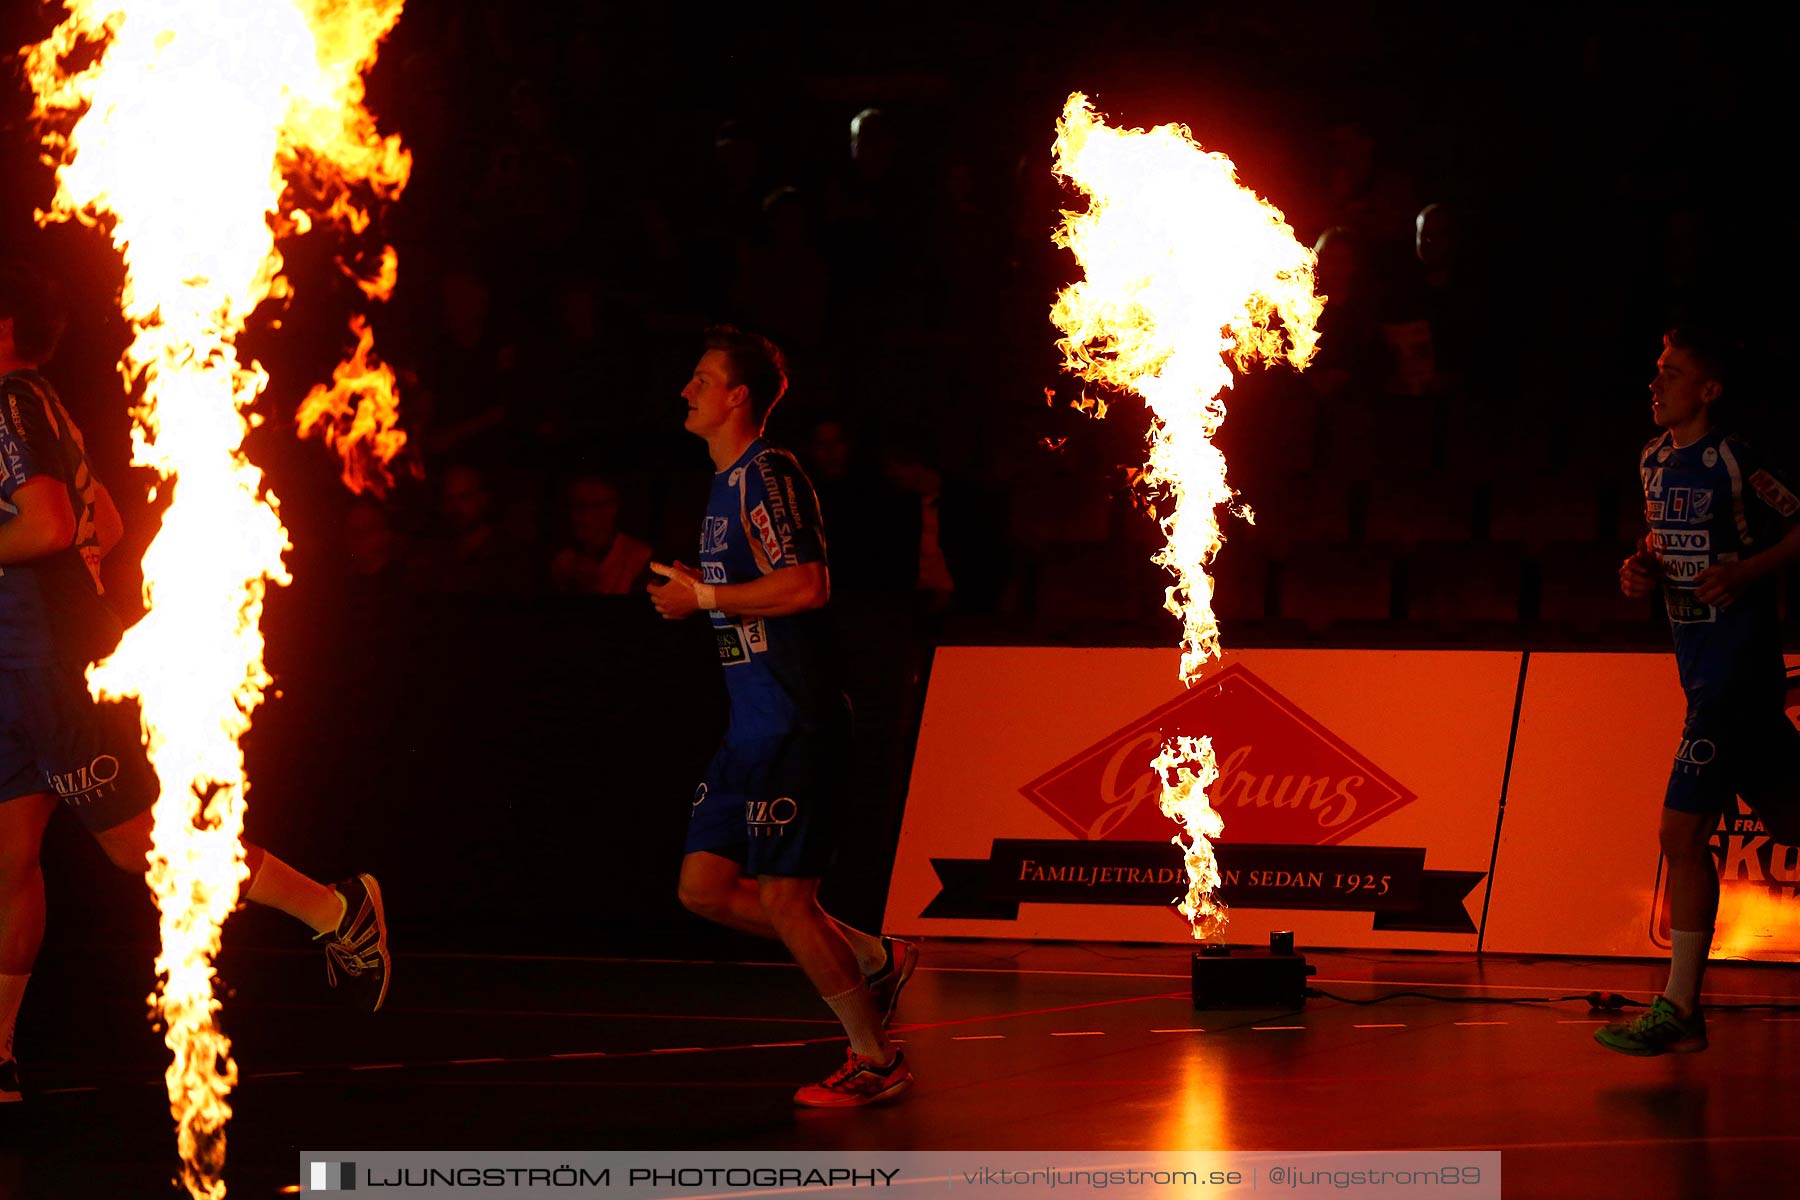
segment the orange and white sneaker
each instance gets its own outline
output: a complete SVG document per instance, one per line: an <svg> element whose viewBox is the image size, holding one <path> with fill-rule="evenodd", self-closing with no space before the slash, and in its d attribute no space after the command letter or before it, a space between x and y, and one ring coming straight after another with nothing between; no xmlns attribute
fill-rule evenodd
<svg viewBox="0 0 1800 1200"><path fill-rule="evenodd" d="M885 1066L849 1050L845 1063L821 1083L800 1088L794 1095L795 1103L805 1107L826 1108L848 1107L887 1102L897 1098L912 1085L914 1078L905 1061L903 1052L896 1050L894 1060Z"/></svg>
<svg viewBox="0 0 1800 1200"><path fill-rule="evenodd" d="M887 957L884 965L875 973L865 977L877 1009L882 1015L884 1027L892 1022L900 991L910 979L918 963L919 949L915 942L883 936L881 940Z"/></svg>
<svg viewBox="0 0 1800 1200"><path fill-rule="evenodd" d="M391 974L391 961L382 895L379 885L372 875L363 873L334 885L334 889L345 899L345 911L337 929L318 936L315 940L324 942L328 984L335 989L342 984L352 1003L376 1012L380 1009L387 995Z"/></svg>

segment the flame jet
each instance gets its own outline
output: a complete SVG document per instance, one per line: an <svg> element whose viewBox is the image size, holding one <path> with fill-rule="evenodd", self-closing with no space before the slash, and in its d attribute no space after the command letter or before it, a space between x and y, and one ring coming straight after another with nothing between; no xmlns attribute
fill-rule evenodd
<svg viewBox="0 0 1800 1200"><path fill-rule="evenodd" d="M57 191L41 221L75 219L108 231L126 266L121 305L134 336L119 366L128 394L142 393L133 413L133 463L157 470L171 498L143 564L147 614L88 678L97 699L139 698L145 743L160 782L147 880L160 911L159 993L151 998L173 1057L166 1079L186 1189L195 1197L222 1198L228 1094L238 1078L212 985L220 931L246 877L241 836L248 784L239 742L271 681L264 668L260 618L267 584L289 582L282 555L289 546L274 498L240 448L269 377L258 364L240 362L235 341L262 300L288 297L275 232L306 232L315 220L285 199L290 176L319 201L320 220L359 233L369 225L368 205L397 199L411 167L398 136L381 136L364 104L364 76L401 12L401 0L65 0L66 17L47 39L22 54ZM390 372L385 396L361 346L358 366L322 390L333 444L346 454L346 475L382 478L380 455L399 449ZM392 255L384 252L376 279L363 285L371 298L393 284Z"/></svg>
<svg viewBox="0 0 1800 1200"><path fill-rule="evenodd" d="M1314 294L1315 255L1295 238L1282 213L1239 182L1230 158L1205 151L1180 124L1146 130L1110 128L1080 92L1069 96L1059 120L1053 151L1055 174L1088 198L1086 211L1064 211L1054 244L1072 251L1085 276L1059 293L1051 311L1066 369L1084 380L1141 396L1152 412L1149 457L1140 481L1152 498L1167 498L1159 521L1168 541L1153 558L1173 575L1164 606L1183 623L1181 680L1190 686L1220 649L1208 567L1222 545L1217 508L1232 501L1224 457L1212 441L1226 414L1223 396L1232 383L1232 366L1283 360L1303 370L1317 347L1317 326L1324 298ZM1178 737L1167 740L1153 764L1162 785L1160 808L1182 825L1190 886L1179 907L1199 940L1221 928L1226 912L1214 894L1220 881L1210 841L1222 832L1222 819L1207 801L1206 789L1219 773L1209 738Z"/></svg>

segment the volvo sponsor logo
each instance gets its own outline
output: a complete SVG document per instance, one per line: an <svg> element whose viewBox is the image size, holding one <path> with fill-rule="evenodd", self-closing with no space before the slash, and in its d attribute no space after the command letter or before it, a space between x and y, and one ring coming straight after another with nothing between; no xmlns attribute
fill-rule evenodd
<svg viewBox="0 0 1800 1200"><path fill-rule="evenodd" d="M1653 546L1660 552L1710 552L1711 548L1710 530L1652 530Z"/></svg>

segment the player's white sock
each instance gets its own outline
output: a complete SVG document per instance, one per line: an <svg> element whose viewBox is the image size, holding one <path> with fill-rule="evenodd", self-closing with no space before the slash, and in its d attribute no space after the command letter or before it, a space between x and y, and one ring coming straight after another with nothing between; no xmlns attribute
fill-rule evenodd
<svg viewBox="0 0 1800 1200"><path fill-rule="evenodd" d="M893 1055L893 1047L884 1034L881 1015L875 1007L871 993L866 983L859 981L854 987L836 995L823 998L841 1021L849 1037L850 1047L856 1054L879 1063L891 1062Z"/></svg>
<svg viewBox="0 0 1800 1200"><path fill-rule="evenodd" d="M30 975L24 974L0 974L0 1060L12 1059L16 1021Z"/></svg>
<svg viewBox="0 0 1800 1200"><path fill-rule="evenodd" d="M340 893L303 875L274 855L265 852L258 870L249 882L244 895L250 902L277 909L303 922L320 934L334 932L339 926L348 902Z"/></svg>
<svg viewBox="0 0 1800 1200"><path fill-rule="evenodd" d="M1669 978L1663 996L1683 1014L1690 1015L1698 1005L1702 979L1713 936L1713 931L1690 931L1674 930L1671 936L1672 947Z"/></svg>

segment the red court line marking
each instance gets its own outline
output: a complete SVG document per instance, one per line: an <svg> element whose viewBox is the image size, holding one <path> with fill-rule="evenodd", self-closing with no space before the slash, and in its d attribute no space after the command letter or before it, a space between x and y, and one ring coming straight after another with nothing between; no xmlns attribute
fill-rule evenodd
<svg viewBox="0 0 1800 1200"><path fill-rule="evenodd" d="M991 1014L936 1022L908 1023L905 1028L909 1032L956 1027L971 1024L1089 1010L1147 1001L1189 997L1190 993L1183 991L1120 998L1069 1005Z"/></svg>
<svg viewBox="0 0 1800 1200"><path fill-rule="evenodd" d="M1539 992L1580 992L1584 1000L1588 991L1597 990L1591 982L1579 984L1560 984L1542 983L1530 985L1509 985L1431 981L1348 979L1322 979L1314 977L1311 984L1357 985L1385 991L1395 988L1444 988L1474 991ZM1702 997L1754 999L1800 1003L1800 996L1708 991ZM1625 987L1602 989L1612 991L1634 991L1652 994L1652 988L1624 986Z"/></svg>
<svg viewBox="0 0 1800 1200"><path fill-rule="evenodd" d="M473 1008L467 1009L424 1009L400 1008L393 1011L426 1015L579 1018L630 1020L694 1021L745 1023L769 1023L799 1025L828 1025L836 1027L839 1023L831 1018L775 1017L745 1016L734 1014L702 1014L639 1012L572 1011L566 1010L551 1011Z"/></svg>
<svg viewBox="0 0 1800 1200"><path fill-rule="evenodd" d="M635 1051L593 1052L586 1054L545 1054L506 1058L499 1061L514 1064L544 1063L578 1057L604 1057L610 1059L629 1059L692 1053L727 1052L766 1048L769 1044L735 1043L722 1046L658 1048ZM906 1027L908 1032L1022 1017L1101 1008L1186 995L1186 993L1169 993L1102 1001L1043 1009L984 1015L967 1019ZM351 1070L356 1071L403 1068L424 1069L453 1065L455 1060L430 1060L417 1062L370 1065L324 1064L310 1069L317 1071ZM842 1042L840 1030L831 1035L780 1044L787 1047ZM648 1086L641 1082L625 1086ZM899 1044L904 1039L893 1039Z"/></svg>
<svg viewBox="0 0 1800 1200"><path fill-rule="evenodd" d="M384 1011L411 1015L570 1018L634 1020L703 1021L745 1023L770 1023L800 1025L838 1025L836 1019L822 1018L748 1016L734 1014L692 1014L674 1013L482 1008L421 1008L401 1006L386 1006ZM262 1011L320 1011L343 1008L341 1004L303 1004L282 1003L253 1005Z"/></svg>
<svg viewBox="0 0 1800 1200"><path fill-rule="evenodd" d="M799 968L791 962L728 960L653 959L616 956L536 955L442 952L408 952L408 959L423 959L666 965L717 967L725 966ZM1576 984L1554 984L1508 985L1461 982L1315 977L1312 984L1345 984L1384 988L1457 988L1473 991L1595 991L1592 981ZM929 966L921 964L916 971L940 973L975 973L1110 978L1189 979L1189 973L1084 971L1042 968ZM1703 995L1721 998L1800 1003L1800 996L1789 994L1745 993L1708 991ZM317 952L298 949L262 948L252 952L287 957L311 957ZM1620 985L1604 990L1653 992L1654 988Z"/></svg>
<svg viewBox="0 0 1800 1200"><path fill-rule="evenodd" d="M1525 1079L1548 1081L1590 1079L1586 1072L1566 1071L1507 1075L1495 1073L1480 1074L1342 1075L1311 1076L1289 1075L1231 1078L1230 1085L1285 1087L1297 1085L1440 1083L1449 1079L1465 1085ZM432 1087L635 1088L792 1088L811 1080L749 1082L729 1080L494 1079L454 1078L421 1081ZM1800 1133L1709 1138L1517 1143L1433 1146L1393 1146L1383 1150L1493 1150L1739 1142L1800 1141ZM1081 1080L1027 1079L981 1079L933 1081L941 1089L957 1088L1014 1089L1154 1088L1168 1085L1166 1076ZM633 1058L658 1056L654 1050L605 1057ZM521 1065L577 1055L510 1060ZM1767 1078L1761 1074L1743 1073L1743 1077ZM1718 1077L1721 1082L1740 1077L1733 1075ZM160 1078L145 1086L162 1086ZM422 1067L442 1064L413 1064ZM101 1090L96 1088L62 1090Z"/></svg>

